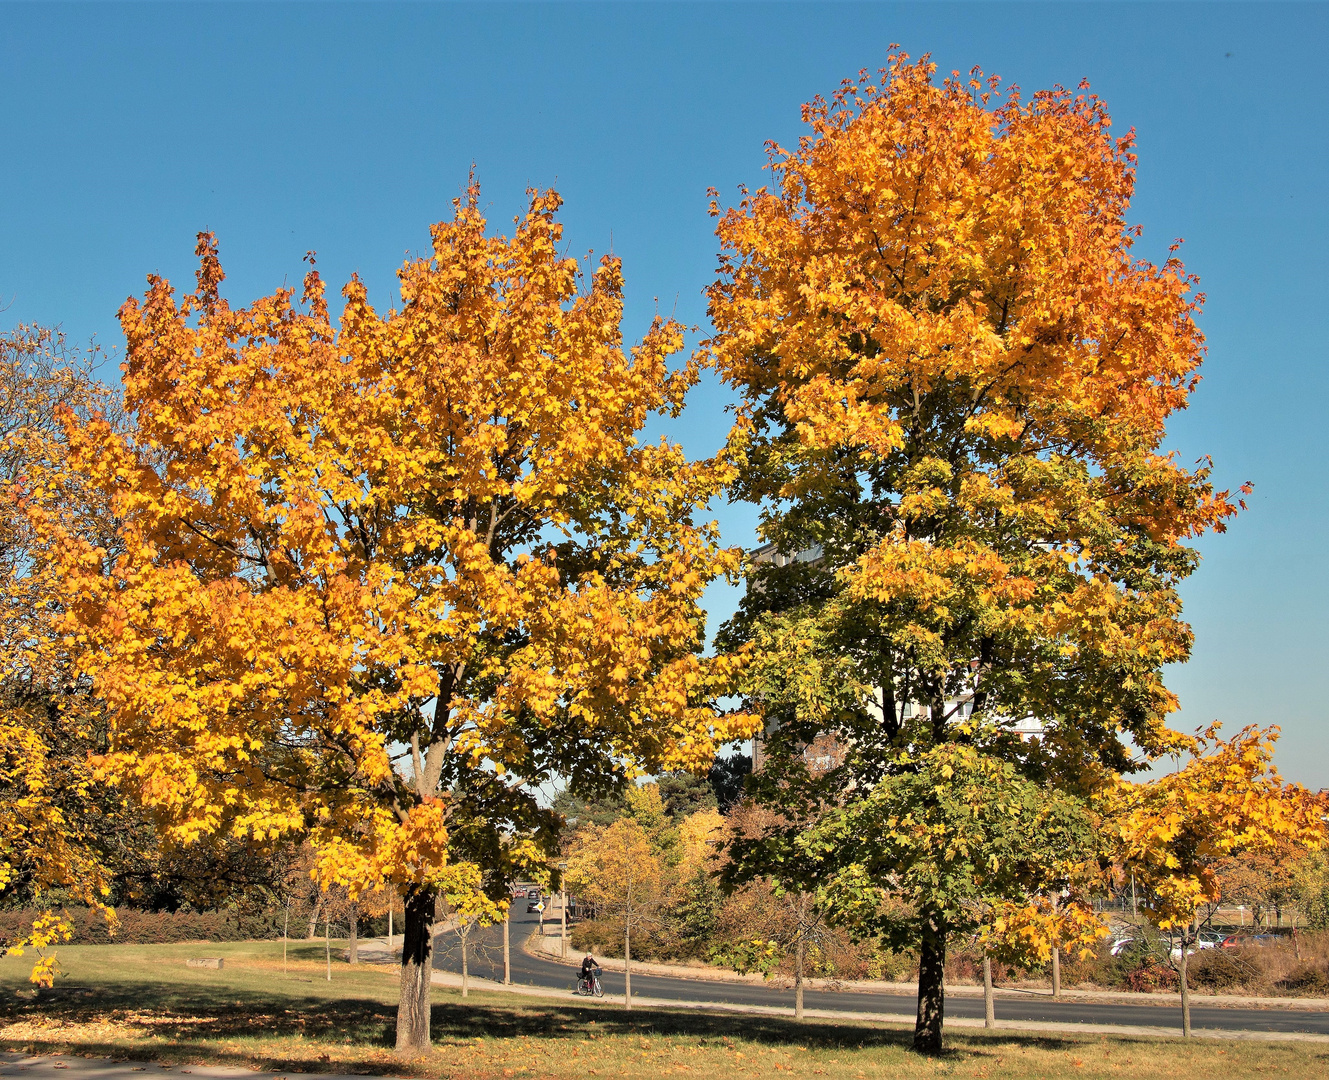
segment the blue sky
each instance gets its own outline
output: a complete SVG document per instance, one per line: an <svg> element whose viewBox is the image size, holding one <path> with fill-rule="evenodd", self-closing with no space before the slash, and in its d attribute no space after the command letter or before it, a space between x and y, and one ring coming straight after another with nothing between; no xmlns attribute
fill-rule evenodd
<svg viewBox="0 0 1329 1080"><path fill-rule="evenodd" d="M629 300L626 336L637 338L658 306L690 324L705 324L701 291L714 272L716 248L704 190L761 182L764 139L792 144L800 134L799 105L863 67L879 67L893 41L915 55L930 51L944 70L980 65L1029 91L1088 78L1121 129L1136 128L1140 163L1133 219L1145 225L1142 255L1159 260L1175 236L1209 299L1202 323L1210 345L1201 388L1168 437L1186 461L1212 453L1221 484L1255 483L1250 509L1226 534L1203 541L1204 562L1183 592L1197 638L1193 661L1168 676L1184 705L1180 725L1281 723L1284 733L1276 760L1286 775L1314 787L1329 785L1324 685L1329 668L1329 525L1326 444L1329 129L1324 103L1329 7L1312 5L762 4L572 5L4 5L0 25L0 298L2 327L23 321L62 325L70 340L119 347L114 311L151 271L190 281L194 233L207 228L219 234L229 296L239 303L301 277L303 252L313 248L332 283L359 271L377 302L387 300L402 256L426 248L428 223L446 217L474 162L491 220L507 226L531 184L561 190L569 251L613 250L624 258ZM725 394L708 382L672 432L695 456L712 452L726 430ZM750 544L756 519L747 507L718 508L727 539ZM715 623L733 608L733 589L711 590Z"/></svg>

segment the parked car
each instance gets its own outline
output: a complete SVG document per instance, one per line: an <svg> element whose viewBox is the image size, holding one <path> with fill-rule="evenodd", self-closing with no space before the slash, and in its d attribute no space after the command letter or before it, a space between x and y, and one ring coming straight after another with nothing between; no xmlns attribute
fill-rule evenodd
<svg viewBox="0 0 1329 1080"><path fill-rule="evenodd" d="M1268 934L1237 933L1225 937L1220 944L1222 948L1235 948L1250 945L1262 946L1278 940L1278 935Z"/></svg>
<svg viewBox="0 0 1329 1080"><path fill-rule="evenodd" d="M1188 951L1189 956L1199 950L1215 948L1225 944L1227 939L1222 934L1206 929L1199 932L1198 939ZM1118 956L1131 945L1134 940L1134 936L1129 934L1121 934L1113 940L1110 950L1111 955ZM1180 956L1180 948L1176 947L1171 950L1171 955L1175 958Z"/></svg>

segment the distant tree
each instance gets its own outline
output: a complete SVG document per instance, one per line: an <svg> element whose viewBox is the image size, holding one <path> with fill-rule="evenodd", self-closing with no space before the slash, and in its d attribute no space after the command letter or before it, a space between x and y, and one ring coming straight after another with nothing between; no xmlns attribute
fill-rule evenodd
<svg viewBox="0 0 1329 1080"><path fill-rule="evenodd" d="M625 812L627 804L622 792L615 792L597 797L583 797L573 792L571 788L564 787L553 800L551 807L561 817L568 827L574 829L592 825L607 825Z"/></svg>
<svg viewBox="0 0 1329 1080"><path fill-rule="evenodd" d="M725 757L718 757L712 766L708 778L716 800L717 809L722 813L728 813L731 808L741 800L744 794L745 779L752 771L753 764L751 756L743 753L735 753Z"/></svg>
<svg viewBox="0 0 1329 1080"><path fill-rule="evenodd" d="M1199 908L1221 896L1220 866L1234 854L1268 852L1285 845L1318 850L1327 838L1321 802L1297 785L1285 785L1270 763L1278 729L1245 728L1227 742L1218 740L1216 725L1192 743L1192 758L1177 771L1140 784L1121 780L1105 791L1100 801L1105 833L1114 846L1117 861L1145 892L1144 912L1151 924L1168 934L1180 979L1184 1037L1191 1035L1187 956L1197 942Z"/></svg>
<svg viewBox="0 0 1329 1080"><path fill-rule="evenodd" d="M1292 865L1291 874L1298 906L1308 927L1317 930L1329 930L1329 855L1323 849L1306 854Z"/></svg>
<svg viewBox="0 0 1329 1080"><path fill-rule="evenodd" d="M717 808L718 803L709 778L686 772L660 774L657 781L664 808L669 817L677 821L701 810Z"/></svg>
<svg viewBox="0 0 1329 1080"><path fill-rule="evenodd" d="M661 910L670 900L677 881L663 855L653 843L648 830L635 818L623 817L606 826L594 826L579 832L569 853L566 878L569 887L595 904L597 916L618 924L623 937L625 972L625 1008L631 1009L631 949L634 935L659 924Z"/></svg>

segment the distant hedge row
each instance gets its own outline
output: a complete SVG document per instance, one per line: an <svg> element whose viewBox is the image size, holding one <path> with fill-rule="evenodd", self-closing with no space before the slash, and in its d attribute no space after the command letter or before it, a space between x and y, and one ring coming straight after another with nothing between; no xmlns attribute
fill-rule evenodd
<svg viewBox="0 0 1329 1080"><path fill-rule="evenodd" d="M110 943L147 944L205 941L216 942L281 938L282 934L282 913L192 912L149 912L123 908L118 910L116 934L111 937L105 919L93 910L84 908L66 908L74 929L73 944L103 944ZM24 935L39 912L34 909L0 910L0 948ZM291 935L302 937L307 928L305 920L292 920Z"/></svg>

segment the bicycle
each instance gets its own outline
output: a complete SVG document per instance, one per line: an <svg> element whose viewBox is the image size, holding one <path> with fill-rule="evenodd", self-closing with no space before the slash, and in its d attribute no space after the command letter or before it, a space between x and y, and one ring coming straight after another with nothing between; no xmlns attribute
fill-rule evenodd
<svg viewBox="0 0 1329 1080"><path fill-rule="evenodd" d="M598 974L592 974L591 979L581 978L579 976L576 994L580 996L593 996L597 998L602 998L604 993Z"/></svg>

